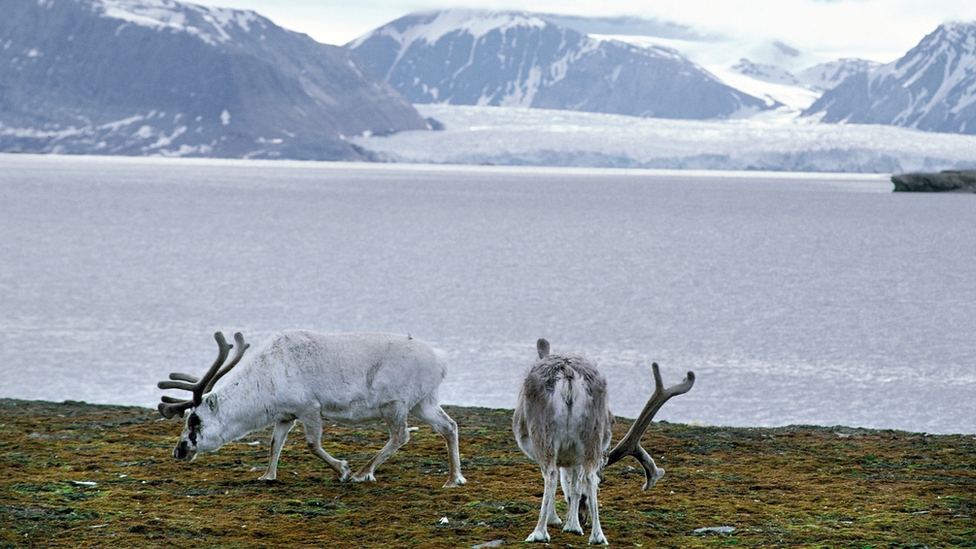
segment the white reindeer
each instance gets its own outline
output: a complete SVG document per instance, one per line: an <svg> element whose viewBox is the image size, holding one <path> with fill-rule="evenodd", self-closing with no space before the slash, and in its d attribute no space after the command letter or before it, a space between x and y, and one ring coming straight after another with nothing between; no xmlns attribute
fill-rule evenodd
<svg viewBox="0 0 976 549"><path fill-rule="evenodd" d="M448 371L444 354L425 343L407 336L371 333L347 334L323 334L294 330L276 334L241 362L247 346L240 332L235 335L237 350L232 360L226 361L231 347L219 331L214 335L219 347L218 358L203 378L177 373L170 374L170 381L158 382L161 389L184 389L193 392L191 401L164 396L158 408L166 419L187 413L186 426L172 454L179 460L192 460L200 453L213 451L253 431L273 425L268 468L260 480L275 480L279 456L287 435L297 421L302 422L309 450L329 465L343 483L351 477L347 461L334 459L321 446L323 418L352 424L383 418L389 427L390 439L374 457L350 478L354 481L375 481L374 470L409 439L408 412L428 423L446 440L449 456L449 477L444 487L458 486L467 482L461 474L456 424L438 404L438 387ZM222 386L213 391L215 383L229 372Z"/></svg>
<svg viewBox="0 0 976 549"><path fill-rule="evenodd" d="M640 445L640 440L659 408L670 398L690 390L694 382L694 372L689 372L681 384L664 389L657 363L652 364L656 387L654 393L623 439L607 454L615 419L608 406L606 381L594 365L582 356L549 354L549 344L544 338L537 341L538 361L530 368L521 387L513 417L513 430L518 444L524 453L540 465L544 481L544 492L537 526L525 541L550 542L546 524L562 524L555 511L555 497L557 481L561 484L569 506L564 531L583 535L579 517L581 502L589 509L591 525L590 544L607 544L599 520L597 495L601 469L629 455L635 457L644 468L646 480L643 490L651 488L665 474Z"/></svg>

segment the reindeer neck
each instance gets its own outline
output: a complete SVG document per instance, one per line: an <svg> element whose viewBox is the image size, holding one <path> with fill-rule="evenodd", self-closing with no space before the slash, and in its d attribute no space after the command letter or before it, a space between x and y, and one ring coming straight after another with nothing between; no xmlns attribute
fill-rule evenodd
<svg viewBox="0 0 976 549"><path fill-rule="evenodd" d="M226 441L232 441L274 423L273 410L267 403L267 398L262 399L260 394L244 389L239 384L232 384L214 391L205 398L202 406L208 406L212 415L221 425L222 438Z"/></svg>

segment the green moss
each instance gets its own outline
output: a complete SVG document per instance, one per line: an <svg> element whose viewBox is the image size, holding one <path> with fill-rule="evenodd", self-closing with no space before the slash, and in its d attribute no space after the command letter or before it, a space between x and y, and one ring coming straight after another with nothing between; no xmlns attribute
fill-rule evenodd
<svg viewBox="0 0 976 549"><path fill-rule="evenodd" d="M307 451L301 434L292 434L282 454L277 482L257 481L267 462L267 433L257 433L188 464L168 456L182 426L179 421L160 421L154 411L139 408L0 400L0 547L335 547L468 547L496 540L519 546L534 526L543 489L538 467L519 452L511 434L511 411L474 408L447 408L460 427L462 466L469 483L460 488L442 489L447 467L444 441L422 423L407 444L377 471L377 483L339 483L331 470ZM612 545L636 547L976 547L976 440L971 436L938 436L834 427L791 427L775 429L732 429L656 423L644 437L644 446L668 472L652 491L642 492L643 473L630 459L605 471L600 497L602 523ZM328 451L358 467L378 451L388 436L381 424L355 429L327 426L323 442ZM587 540L552 527L550 546L585 546ZM734 526L730 533L694 532L701 527ZM621 419L614 432L618 440L631 422Z"/></svg>

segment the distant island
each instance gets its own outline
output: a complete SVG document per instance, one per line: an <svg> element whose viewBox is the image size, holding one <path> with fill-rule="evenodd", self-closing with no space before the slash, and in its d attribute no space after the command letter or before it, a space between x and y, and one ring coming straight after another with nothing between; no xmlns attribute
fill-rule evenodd
<svg viewBox="0 0 976 549"><path fill-rule="evenodd" d="M891 176L891 180L895 184L894 192L943 192L976 193L976 170L947 170L936 173L909 173Z"/></svg>

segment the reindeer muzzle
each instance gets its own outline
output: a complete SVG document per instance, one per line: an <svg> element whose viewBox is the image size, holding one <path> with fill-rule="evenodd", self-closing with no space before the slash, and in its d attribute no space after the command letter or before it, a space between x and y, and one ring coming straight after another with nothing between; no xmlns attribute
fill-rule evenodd
<svg viewBox="0 0 976 549"><path fill-rule="evenodd" d="M188 449L187 441L183 440L180 440L174 449L173 453L173 457L180 460L186 460L191 459L191 454Z"/></svg>

